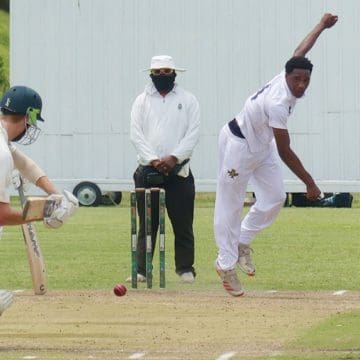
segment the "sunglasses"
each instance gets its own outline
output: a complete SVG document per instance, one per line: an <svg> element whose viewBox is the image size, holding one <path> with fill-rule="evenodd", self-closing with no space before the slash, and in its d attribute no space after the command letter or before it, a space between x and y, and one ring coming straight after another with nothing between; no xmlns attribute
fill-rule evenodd
<svg viewBox="0 0 360 360"><path fill-rule="evenodd" d="M174 71L174 69L166 68L162 68L160 69L151 69L151 74L156 75L164 74L165 75L169 75L173 73Z"/></svg>

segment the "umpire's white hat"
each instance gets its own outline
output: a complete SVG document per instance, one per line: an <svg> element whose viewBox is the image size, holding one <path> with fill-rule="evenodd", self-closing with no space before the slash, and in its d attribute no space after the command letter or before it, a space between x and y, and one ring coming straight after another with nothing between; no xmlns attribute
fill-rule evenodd
<svg viewBox="0 0 360 360"><path fill-rule="evenodd" d="M145 71L149 71L153 69L157 69L168 68L173 69L177 71L186 71L185 69L179 68L176 67L174 61L172 57L167 55L156 55L158 56L153 56L151 60L150 68L143 70Z"/></svg>

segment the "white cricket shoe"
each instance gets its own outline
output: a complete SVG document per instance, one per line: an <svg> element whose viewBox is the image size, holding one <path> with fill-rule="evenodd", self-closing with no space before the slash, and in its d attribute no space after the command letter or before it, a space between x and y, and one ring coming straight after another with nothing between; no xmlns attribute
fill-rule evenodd
<svg viewBox="0 0 360 360"><path fill-rule="evenodd" d="M146 281L146 277L143 275L138 273L137 276L137 282L145 283ZM127 278L126 281L126 282L130 283L132 282L132 278L131 276Z"/></svg>
<svg viewBox="0 0 360 360"><path fill-rule="evenodd" d="M13 301L13 293L7 290L0 290L0 315L9 307L10 307Z"/></svg>
<svg viewBox="0 0 360 360"><path fill-rule="evenodd" d="M186 283L193 283L195 280L194 274L191 272L186 272L179 275L179 276L181 280L181 282Z"/></svg>
<svg viewBox="0 0 360 360"><path fill-rule="evenodd" d="M239 254L238 260L238 264L241 270L245 273L250 276L254 276L256 271L256 269L253 263L252 262L251 256L250 254L252 250L249 245L243 244L239 244L238 248Z"/></svg>
<svg viewBox="0 0 360 360"><path fill-rule="evenodd" d="M244 289L243 289L235 269L225 270L220 269L217 264L217 262L215 262L215 266L216 270L222 281L223 286L226 291L231 295L236 297L241 296L244 294Z"/></svg>

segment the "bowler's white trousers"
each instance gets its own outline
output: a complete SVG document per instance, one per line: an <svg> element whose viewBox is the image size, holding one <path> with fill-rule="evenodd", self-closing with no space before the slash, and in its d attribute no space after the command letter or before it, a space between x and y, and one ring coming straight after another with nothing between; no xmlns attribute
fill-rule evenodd
<svg viewBox="0 0 360 360"><path fill-rule="evenodd" d="M273 222L283 206L286 198L283 182L280 161L277 151L275 141L271 142L265 151L251 154L246 140L232 134L227 123L220 131L219 140L219 150L217 187L214 217L214 232L218 250L217 265L224 270L233 269L238 261L238 243L249 244L257 234ZM243 220L241 219L247 188L249 181L255 193L256 201Z"/></svg>

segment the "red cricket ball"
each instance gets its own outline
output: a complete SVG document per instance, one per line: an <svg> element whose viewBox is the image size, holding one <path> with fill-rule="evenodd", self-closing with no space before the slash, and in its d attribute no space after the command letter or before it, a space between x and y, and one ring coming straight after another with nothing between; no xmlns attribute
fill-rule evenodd
<svg viewBox="0 0 360 360"><path fill-rule="evenodd" d="M124 286L126 285L121 284L117 284L113 289L114 294L117 296L124 296L126 294L127 290L128 289Z"/></svg>

